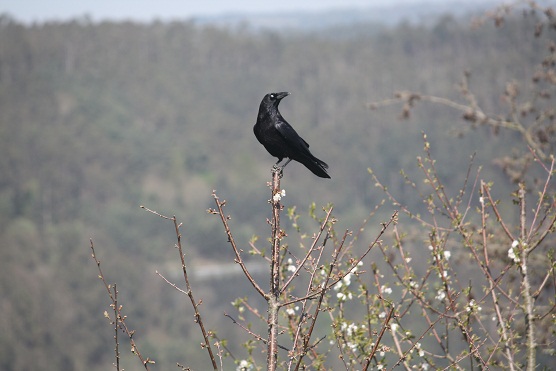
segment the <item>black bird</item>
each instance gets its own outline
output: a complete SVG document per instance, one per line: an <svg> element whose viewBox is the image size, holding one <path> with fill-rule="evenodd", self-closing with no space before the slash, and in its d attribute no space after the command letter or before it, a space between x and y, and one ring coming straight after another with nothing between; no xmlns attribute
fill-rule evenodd
<svg viewBox="0 0 556 371"><path fill-rule="evenodd" d="M291 160L298 161L304 165L316 175L323 178L331 178L326 170L329 165L314 156L309 150L309 144L303 139L298 134L293 128L282 116L278 110L278 106L281 100L291 93L286 92L270 93L265 96L261 102L256 123L253 128L255 136L271 155L278 158L275 167L285 158L288 158L287 162L280 168L281 172Z"/></svg>

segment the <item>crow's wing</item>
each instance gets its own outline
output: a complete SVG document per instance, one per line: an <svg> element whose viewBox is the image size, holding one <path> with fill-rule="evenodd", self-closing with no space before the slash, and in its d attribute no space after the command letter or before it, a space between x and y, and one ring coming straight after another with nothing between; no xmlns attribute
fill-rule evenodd
<svg viewBox="0 0 556 371"><path fill-rule="evenodd" d="M298 134L292 126L285 121L281 121L275 125L277 130L284 138L289 145L298 150L305 151L309 148L309 144L302 138Z"/></svg>

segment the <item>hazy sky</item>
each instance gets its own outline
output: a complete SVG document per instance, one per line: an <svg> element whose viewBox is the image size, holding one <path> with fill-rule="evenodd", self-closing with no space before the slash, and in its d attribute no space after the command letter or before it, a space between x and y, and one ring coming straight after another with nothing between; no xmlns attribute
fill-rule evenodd
<svg viewBox="0 0 556 371"><path fill-rule="evenodd" d="M282 0L278 1L268 0L201 0L197 1L189 0L1 0L0 5L0 13L6 12L18 20L28 22L50 20L55 19L59 20L82 16L86 14L91 16L93 20L110 19L115 20L128 19L148 21L157 18L165 19L188 18L196 16L215 15L233 12L238 13L250 12L254 13L267 12L308 11L355 7L369 7L375 5L400 4L415 3L423 0ZM424 0L430 2L453 2L458 0ZM466 0L468 1L479 2L483 0Z"/></svg>

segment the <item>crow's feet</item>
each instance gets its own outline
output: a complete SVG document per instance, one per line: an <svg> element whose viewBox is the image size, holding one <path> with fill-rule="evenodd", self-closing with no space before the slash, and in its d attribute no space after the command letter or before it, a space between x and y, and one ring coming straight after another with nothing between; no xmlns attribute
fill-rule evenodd
<svg viewBox="0 0 556 371"><path fill-rule="evenodd" d="M273 175L277 173L279 178L281 179L283 176L283 166L279 166L276 164L274 165L273 166L271 172Z"/></svg>

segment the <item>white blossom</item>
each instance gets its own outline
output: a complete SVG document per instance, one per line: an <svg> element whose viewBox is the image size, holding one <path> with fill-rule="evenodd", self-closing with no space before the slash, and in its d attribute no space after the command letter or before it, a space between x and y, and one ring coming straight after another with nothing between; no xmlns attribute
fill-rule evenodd
<svg viewBox="0 0 556 371"><path fill-rule="evenodd" d="M249 361L245 360L241 360L239 364L236 369L236 371L248 371L253 370L253 366Z"/></svg>
<svg viewBox="0 0 556 371"><path fill-rule="evenodd" d="M515 247L512 246L517 242L515 240L511 247L508 251L508 257L516 263L519 263L520 261L520 259L518 255L516 255L515 251Z"/></svg>
<svg viewBox="0 0 556 371"><path fill-rule="evenodd" d="M425 353L424 352L421 348L421 343L419 342L418 341L415 345L415 347L418 351L418 353L420 357L423 357Z"/></svg>
<svg viewBox="0 0 556 371"><path fill-rule="evenodd" d="M382 287L381 285L381 291L386 294L390 294L392 293L392 289L389 287L383 285Z"/></svg>
<svg viewBox="0 0 556 371"><path fill-rule="evenodd" d="M358 326L354 323L352 323L348 325L344 322L341 327L343 331L344 330L345 330L348 337L352 337L357 330L358 330Z"/></svg>
<svg viewBox="0 0 556 371"><path fill-rule="evenodd" d="M437 291L437 296L435 298L440 301L444 299L446 296L445 292L442 289Z"/></svg>
<svg viewBox="0 0 556 371"><path fill-rule="evenodd" d="M294 272L296 271L296 267L293 263L293 260L290 258L288 258L287 263L288 264L287 269L290 272Z"/></svg>
<svg viewBox="0 0 556 371"><path fill-rule="evenodd" d="M349 286L351 283L351 279L352 273L348 273L343 279L344 284L347 286Z"/></svg>
<svg viewBox="0 0 556 371"><path fill-rule="evenodd" d="M337 293L337 297L339 301L345 301L346 299L346 295L340 292L341 293Z"/></svg>
<svg viewBox="0 0 556 371"><path fill-rule="evenodd" d="M286 192L285 189L282 189L281 191L275 194L274 193L273 200L275 202L282 200L280 199L286 196Z"/></svg>

